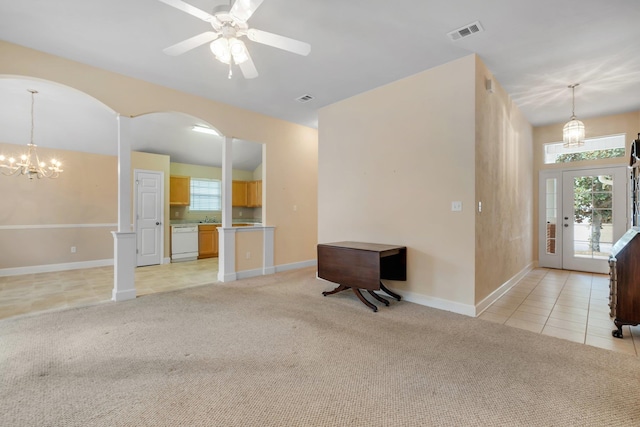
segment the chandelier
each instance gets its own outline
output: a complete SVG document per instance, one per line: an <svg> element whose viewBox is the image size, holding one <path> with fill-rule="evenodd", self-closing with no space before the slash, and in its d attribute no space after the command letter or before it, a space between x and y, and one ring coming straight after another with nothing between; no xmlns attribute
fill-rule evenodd
<svg viewBox="0 0 640 427"><path fill-rule="evenodd" d="M572 90L572 115L570 121L565 124L563 130L563 147L567 148L574 147L578 147L584 145L585 135L585 128L583 122L576 119L575 112L575 87L579 85L579 83L567 86Z"/></svg>
<svg viewBox="0 0 640 427"><path fill-rule="evenodd" d="M51 160L49 165L39 160L34 142L34 105L36 90L28 89L31 94L31 127L30 142L27 146L27 153L21 155L19 159L12 157L8 158L0 154L0 172L4 175L8 176L15 175L25 175L31 180L35 177L39 179L44 177L47 178L57 178L62 171L61 162L55 159Z"/></svg>

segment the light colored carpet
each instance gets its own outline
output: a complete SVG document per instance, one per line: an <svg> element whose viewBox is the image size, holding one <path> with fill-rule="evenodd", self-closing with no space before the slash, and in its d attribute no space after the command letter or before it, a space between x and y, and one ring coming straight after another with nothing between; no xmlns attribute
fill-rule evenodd
<svg viewBox="0 0 640 427"><path fill-rule="evenodd" d="M640 362L634 357L404 302L396 302L373 313L361 304L350 291L322 298L321 292L334 286L315 278L315 269L306 269L225 284L215 284L126 301L0 321L0 425L5 426L482 426L636 426L640 425Z"/></svg>

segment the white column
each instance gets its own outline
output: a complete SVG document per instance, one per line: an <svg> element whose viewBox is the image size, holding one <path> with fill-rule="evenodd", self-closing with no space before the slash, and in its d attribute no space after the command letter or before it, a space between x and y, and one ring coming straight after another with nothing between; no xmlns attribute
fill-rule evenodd
<svg viewBox="0 0 640 427"><path fill-rule="evenodd" d="M133 299L136 297L134 278L136 263L136 234L133 232L112 232L114 239L114 287L112 293L112 301L121 301Z"/></svg>
<svg viewBox="0 0 640 427"><path fill-rule="evenodd" d="M136 297L134 278L136 263L136 234L131 229L131 147L130 118L118 116L118 232L112 232L114 239L114 287L112 293L112 300L117 301L129 300Z"/></svg>
<svg viewBox="0 0 640 427"><path fill-rule="evenodd" d="M235 253L236 233L237 229L232 227L218 227L219 243L219 265L218 280L222 282L228 282L237 280L237 275L235 269Z"/></svg>
<svg viewBox="0 0 640 427"><path fill-rule="evenodd" d="M264 236L263 239L263 274L275 274L274 259L274 233L275 227L269 226L265 226L263 229Z"/></svg>
<svg viewBox="0 0 640 427"><path fill-rule="evenodd" d="M224 282L233 281L237 279L235 268L235 230L232 226L232 169L233 165L232 156L232 146L233 138L225 136L223 145L222 182L222 227L218 227L219 245L219 265L218 280Z"/></svg>
<svg viewBox="0 0 640 427"><path fill-rule="evenodd" d="M223 184L222 193L222 227L232 227L232 182L233 178L232 171L233 166L232 153L232 146L233 138L229 137L224 137L224 140L222 150L222 186Z"/></svg>

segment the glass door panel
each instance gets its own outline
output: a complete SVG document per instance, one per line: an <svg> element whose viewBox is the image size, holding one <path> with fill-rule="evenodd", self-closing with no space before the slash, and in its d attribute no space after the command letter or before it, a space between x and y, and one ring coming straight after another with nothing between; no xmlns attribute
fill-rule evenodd
<svg viewBox="0 0 640 427"><path fill-rule="evenodd" d="M627 190L626 169L623 167L563 172L563 229L562 268L573 270L606 273L608 269L607 262L613 243L623 234L627 227L626 202Z"/></svg>
<svg viewBox="0 0 640 427"><path fill-rule="evenodd" d="M562 269L562 232L561 209L562 171L541 171L539 183L539 200L541 205L539 212L539 227L540 231L539 242L539 265L543 267Z"/></svg>

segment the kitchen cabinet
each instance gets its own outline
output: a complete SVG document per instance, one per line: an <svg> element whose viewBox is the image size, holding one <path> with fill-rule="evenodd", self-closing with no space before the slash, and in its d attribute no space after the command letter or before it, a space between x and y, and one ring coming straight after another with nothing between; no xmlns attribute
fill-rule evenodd
<svg viewBox="0 0 640 427"><path fill-rule="evenodd" d="M233 180L232 183L232 207L247 207L248 202L247 193L247 181L237 181Z"/></svg>
<svg viewBox="0 0 640 427"><path fill-rule="evenodd" d="M219 248L218 247L218 233L217 229L218 225L206 224L207 225L199 224L198 241L198 259L201 259L214 257L218 257Z"/></svg>
<svg viewBox="0 0 640 427"><path fill-rule="evenodd" d="M186 206L190 205L190 177L186 176L170 176L170 205L177 206Z"/></svg>
<svg viewBox="0 0 640 427"><path fill-rule="evenodd" d="M262 207L262 181L232 181L232 207Z"/></svg>
<svg viewBox="0 0 640 427"><path fill-rule="evenodd" d="M262 181L248 181L247 184L247 207L262 207Z"/></svg>

